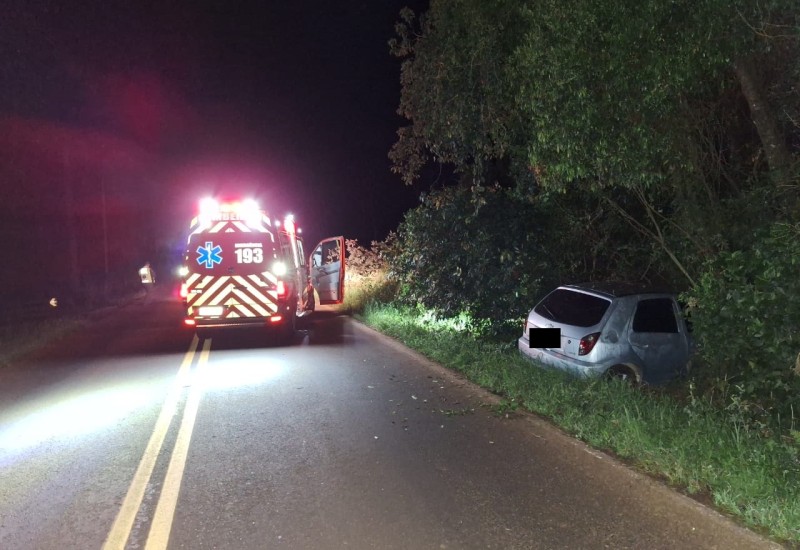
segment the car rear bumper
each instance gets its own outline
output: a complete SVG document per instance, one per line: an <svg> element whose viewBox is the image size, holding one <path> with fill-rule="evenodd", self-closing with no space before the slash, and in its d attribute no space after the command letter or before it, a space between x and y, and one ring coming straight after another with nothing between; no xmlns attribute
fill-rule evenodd
<svg viewBox="0 0 800 550"><path fill-rule="evenodd" d="M525 336L518 338L518 348L521 353L541 366L559 369L581 376L590 377L597 377L606 372L610 365L604 364L594 364L581 361L570 358L547 349L535 348L530 348L529 341Z"/></svg>

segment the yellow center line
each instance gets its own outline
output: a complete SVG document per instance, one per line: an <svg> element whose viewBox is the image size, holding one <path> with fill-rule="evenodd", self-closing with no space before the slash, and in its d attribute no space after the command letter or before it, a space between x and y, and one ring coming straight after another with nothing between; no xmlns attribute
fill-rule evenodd
<svg viewBox="0 0 800 550"><path fill-rule="evenodd" d="M194 382L191 387L183 417L154 516L146 544L144 549L151 550L166 549L169 540L174 514L176 507L192 434L203 389L202 377L210 351L211 339L205 339L203 347L194 376Z"/></svg>
<svg viewBox="0 0 800 550"><path fill-rule="evenodd" d="M178 371L175 381L164 403L154 429L121 507L103 546L103 550L123 550L128 539L137 513L141 505L147 485L150 479L172 418L175 414L185 381L194 358L196 348L199 341L195 335Z"/></svg>

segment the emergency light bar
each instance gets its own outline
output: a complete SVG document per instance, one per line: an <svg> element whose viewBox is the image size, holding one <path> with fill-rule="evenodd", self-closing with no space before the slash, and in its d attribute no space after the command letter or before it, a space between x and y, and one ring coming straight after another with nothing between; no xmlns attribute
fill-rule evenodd
<svg viewBox="0 0 800 550"><path fill-rule="evenodd" d="M254 199L246 199L242 201L229 201L221 202L209 197L201 200L199 204L198 215L198 221L203 225L207 225L214 221L237 220L243 221L249 226L254 227L260 223L265 214ZM280 220L273 220L276 227L282 226L289 235L299 235L303 231L295 225L294 214L287 214L284 219L282 225ZM269 218L265 218L268 225L272 224Z"/></svg>
<svg viewBox="0 0 800 550"><path fill-rule="evenodd" d="M258 225L261 220L263 213L256 201L252 199L247 199L243 201L227 202L219 202L212 198L206 198L200 201L198 219L203 224L207 224L213 221L230 220L241 220L250 226ZM267 217L267 222L269 225L269 220Z"/></svg>

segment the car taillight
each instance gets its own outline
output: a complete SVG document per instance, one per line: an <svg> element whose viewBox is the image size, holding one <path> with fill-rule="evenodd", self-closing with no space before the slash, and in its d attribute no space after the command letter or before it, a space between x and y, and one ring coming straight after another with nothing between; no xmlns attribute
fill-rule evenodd
<svg viewBox="0 0 800 550"><path fill-rule="evenodd" d="M278 298L286 298L288 292L285 284L283 280L278 280L276 284L277 294Z"/></svg>
<svg viewBox="0 0 800 550"><path fill-rule="evenodd" d="M580 340L579 345L578 355L586 355L590 353L599 339L601 333L594 333L588 335L584 337Z"/></svg>

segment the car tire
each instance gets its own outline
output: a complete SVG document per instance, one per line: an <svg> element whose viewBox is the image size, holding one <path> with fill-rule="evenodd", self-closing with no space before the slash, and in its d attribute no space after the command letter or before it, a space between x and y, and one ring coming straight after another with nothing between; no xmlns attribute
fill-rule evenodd
<svg viewBox="0 0 800 550"><path fill-rule="evenodd" d="M640 379L636 370L629 366L625 365L615 365L606 371L606 377L609 379L617 379L634 386L640 384Z"/></svg>

